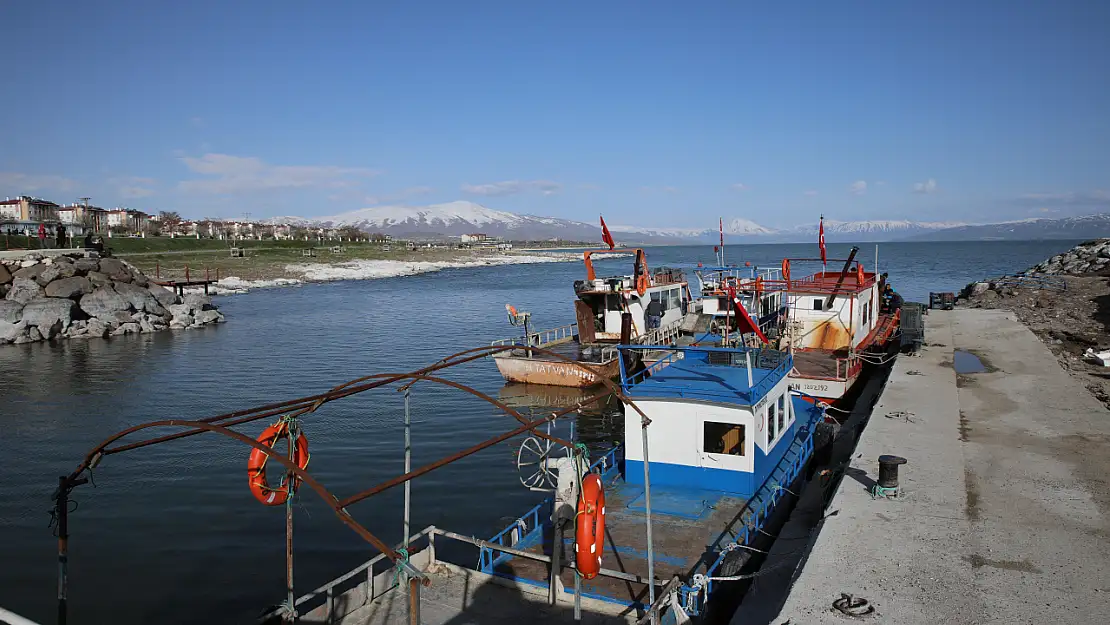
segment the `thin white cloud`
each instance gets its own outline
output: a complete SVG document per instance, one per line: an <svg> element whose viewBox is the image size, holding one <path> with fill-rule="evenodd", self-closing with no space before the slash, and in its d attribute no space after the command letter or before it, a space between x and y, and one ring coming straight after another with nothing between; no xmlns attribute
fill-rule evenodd
<svg viewBox="0 0 1110 625"><path fill-rule="evenodd" d="M866 194L868 186L867 182L863 180L859 180L849 185L850 192L856 195L861 195Z"/></svg>
<svg viewBox="0 0 1110 625"><path fill-rule="evenodd" d="M152 187L158 182L152 178L135 176L124 176L107 179L108 184L114 186L119 196L124 199L137 199L154 195L155 191Z"/></svg>
<svg viewBox="0 0 1110 625"><path fill-rule="evenodd" d="M931 178L924 182L913 183L913 192L919 194L930 194L934 193L938 190L938 186L935 180Z"/></svg>
<svg viewBox="0 0 1110 625"><path fill-rule="evenodd" d="M78 185L77 181L58 175L40 175L17 172L0 172L0 188L4 189L5 195L19 195L39 191L66 192L75 189Z"/></svg>
<svg viewBox="0 0 1110 625"><path fill-rule="evenodd" d="M258 158L209 153L199 157L185 157L181 159L192 172L212 177L179 182L178 187L184 191L203 193L228 194L279 189L302 188L338 188L354 186L362 179L379 175L379 171L367 168L353 167L302 165L271 165Z"/></svg>
<svg viewBox="0 0 1110 625"><path fill-rule="evenodd" d="M814 190L810 189L812 190L807 190L803 192L803 195L809 197L817 196L818 195L818 191Z"/></svg>
<svg viewBox="0 0 1110 625"><path fill-rule="evenodd" d="M392 203L402 201L410 198L429 194L433 192L434 188L427 186L416 186L403 189L396 193L381 195L367 196L362 200L367 204L372 205Z"/></svg>
<svg viewBox="0 0 1110 625"><path fill-rule="evenodd" d="M1080 191L1045 193L1029 193L1021 195L1016 199L1016 203L1024 205L1049 206L1094 207L1103 207L1110 208L1110 192L1103 190L1095 190L1091 191Z"/></svg>
<svg viewBox="0 0 1110 625"><path fill-rule="evenodd" d="M553 195L561 189L561 185L555 182L544 180L535 180L529 181L511 180L477 185L467 184L461 185L461 190L466 193L491 197L517 194L531 191L535 191L545 195Z"/></svg>
<svg viewBox="0 0 1110 625"><path fill-rule="evenodd" d="M741 183L731 184L731 189L738 191L747 191L751 189L748 185Z"/></svg>

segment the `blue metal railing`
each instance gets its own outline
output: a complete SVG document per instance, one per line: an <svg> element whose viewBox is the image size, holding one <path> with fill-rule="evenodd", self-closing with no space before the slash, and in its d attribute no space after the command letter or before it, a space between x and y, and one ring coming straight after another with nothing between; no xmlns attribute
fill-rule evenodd
<svg viewBox="0 0 1110 625"><path fill-rule="evenodd" d="M728 348L656 346L630 346L620 345L618 349L622 390L626 393L633 393L635 386L669 365L685 357L687 353L703 353L707 355L706 360L699 361L711 366L746 368L749 357L754 379L756 370L764 372L749 388L731 391L723 390L718 392L701 389L688 392L679 387L667 389L677 397L708 398L734 402L738 399L751 403L770 392L778 382L790 372L793 367L792 357L789 353L762 348ZM629 376L625 356L626 350L666 352L665 356L644 369ZM713 354L725 355L728 362L713 362Z"/></svg>
<svg viewBox="0 0 1110 625"><path fill-rule="evenodd" d="M713 563L705 569L704 575L709 578L713 577L731 551L747 545L762 531L768 517L790 484L801 475L814 451L813 435L817 424L823 419L824 411L817 413L815 408L811 408L809 420L799 428L791 447L787 450L784 460L749 501L746 512L742 517L743 526L737 529L735 539L725 542L725 535L709 548L718 554ZM680 590L680 599L686 610L694 615L699 614L705 600L713 590L714 583L711 578L703 588L684 584Z"/></svg>
<svg viewBox="0 0 1110 625"><path fill-rule="evenodd" d="M555 500L550 496L489 539L488 542L509 547L519 547L529 545L542 534L543 528L550 516L549 511ZM589 471L599 474L604 481L610 479L615 471L619 471L619 464L623 455L623 445L617 444L590 464ZM494 574L497 566L513 558L513 555L502 552L497 553L495 549L487 547L480 547L478 570L488 574Z"/></svg>

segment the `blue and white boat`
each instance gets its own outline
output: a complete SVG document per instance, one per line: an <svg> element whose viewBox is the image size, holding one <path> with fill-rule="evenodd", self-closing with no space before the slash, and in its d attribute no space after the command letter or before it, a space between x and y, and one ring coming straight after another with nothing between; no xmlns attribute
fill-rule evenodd
<svg viewBox="0 0 1110 625"><path fill-rule="evenodd" d="M591 465L590 471L600 474L604 482L606 535L599 577L574 579L574 518L560 530L559 495L544 501L486 542L547 555L566 553L569 559L556 584L565 601L573 599L576 580L581 596L607 603L622 612L641 610L650 603L646 581L654 576L658 587L677 577L670 590L681 609L692 616L704 611L715 578L737 572L749 553L742 548L754 541L774 509L801 476L814 451L814 432L825 413L788 388L792 359L789 353L766 349L651 346L621 346L621 385L640 412L626 406L624 421L625 444L614 447ZM483 547L478 570L520 584L548 587L554 584L550 568L542 562ZM667 353L665 357L632 375L623 364L636 349ZM559 473L574 469L563 463Z"/></svg>

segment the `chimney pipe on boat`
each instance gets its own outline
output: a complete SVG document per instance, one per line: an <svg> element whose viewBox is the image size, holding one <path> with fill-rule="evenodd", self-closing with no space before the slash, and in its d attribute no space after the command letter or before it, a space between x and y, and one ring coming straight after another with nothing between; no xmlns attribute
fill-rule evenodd
<svg viewBox="0 0 1110 625"><path fill-rule="evenodd" d="M845 263L832 292L826 301L824 307L825 311L831 309L833 303L842 285L845 278L850 270L851 264L859 250L858 246L852 246L849 256Z"/></svg>

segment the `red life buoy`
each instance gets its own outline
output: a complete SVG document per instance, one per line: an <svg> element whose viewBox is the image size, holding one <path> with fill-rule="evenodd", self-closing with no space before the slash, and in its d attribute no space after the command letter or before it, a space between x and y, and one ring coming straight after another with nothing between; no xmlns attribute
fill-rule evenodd
<svg viewBox="0 0 1110 625"><path fill-rule="evenodd" d="M857 263L857 277L858 285L861 286L864 284L865 277L865 273L863 265L861 263Z"/></svg>
<svg viewBox="0 0 1110 625"><path fill-rule="evenodd" d="M251 451L248 462L248 474L250 491L262 504L269 506L276 506L284 504L289 497L290 488L288 484L274 488L270 488L266 475L266 466L269 456L264 452L256 448ZM289 433L288 423L282 421L265 429L256 440L260 443L272 449L279 439L288 439ZM305 469L309 461L308 442L302 431L296 438L293 454L293 461L301 469Z"/></svg>
<svg viewBox="0 0 1110 625"><path fill-rule="evenodd" d="M578 504L575 552L576 550L576 568L585 579L592 579L600 573L603 554L605 525L605 501L602 481L596 473L590 473L582 479L582 490Z"/></svg>
<svg viewBox="0 0 1110 625"><path fill-rule="evenodd" d="M789 285L790 279L790 263L789 259L784 259L782 262L781 268L784 281Z"/></svg>
<svg viewBox="0 0 1110 625"><path fill-rule="evenodd" d="M761 277L757 277L755 281L755 291L757 296L760 296L764 290L763 281Z"/></svg>
<svg viewBox="0 0 1110 625"><path fill-rule="evenodd" d="M646 274L642 274L636 278L636 288L637 292L641 297L645 294L649 286L649 279Z"/></svg>

